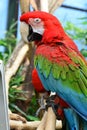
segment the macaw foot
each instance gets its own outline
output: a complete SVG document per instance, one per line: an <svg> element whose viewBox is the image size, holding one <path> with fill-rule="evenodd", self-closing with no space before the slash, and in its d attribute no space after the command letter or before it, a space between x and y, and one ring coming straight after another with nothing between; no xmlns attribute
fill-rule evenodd
<svg viewBox="0 0 87 130"><path fill-rule="evenodd" d="M38 110L36 112L36 116L38 116L41 111L44 110L45 110L45 106L44 99L44 95L42 95L40 99L39 98L38 102L40 106Z"/></svg>
<svg viewBox="0 0 87 130"><path fill-rule="evenodd" d="M40 112L40 111L44 110L48 110L49 107L53 107L52 108L55 114L57 119L60 120L64 119L63 118L63 109L60 104L60 100L58 96L57 95L53 95L51 96L46 99L45 98L46 102L45 104L44 97L43 95L41 98L40 100L39 98L39 102L40 106L36 113L36 116L38 116Z"/></svg>
<svg viewBox="0 0 87 130"><path fill-rule="evenodd" d="M47 105L46 103L46 109L48 109L48 107L52 107L53 110L55 114L57 119L60 120L62 119L62 116L63 110L59 103L59 99L57 95L53 95L49 97L46 101Z"/></svg>

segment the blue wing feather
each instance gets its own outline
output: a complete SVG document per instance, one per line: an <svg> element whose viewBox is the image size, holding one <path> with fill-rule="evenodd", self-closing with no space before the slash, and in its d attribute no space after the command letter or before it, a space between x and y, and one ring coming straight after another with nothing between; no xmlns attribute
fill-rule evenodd
<svg viewBox="0 0 87 130"><path fill-rule="evenodd" d="M64 86L60 79L54 79L54 78L51 72L50 73L48 78L46 78L43 74L42 72L41 74L38 66L37 64L37 70L40 78L42 82L43 83L46 90L55 92L64 100L73 108L76 112L77 113L84 119L87 121L87 97L82 93L83 94L78 94L69 87L68 88L65 84Z"/></svg>
<svg viewBox="0 0 87 130"><path fill-rule="evenodd" d="M66 120L66 130L87 130L87 121L86 121L80 117L77 113L70 108L66 108L68 109L64 109L64 113Z"/></svg>

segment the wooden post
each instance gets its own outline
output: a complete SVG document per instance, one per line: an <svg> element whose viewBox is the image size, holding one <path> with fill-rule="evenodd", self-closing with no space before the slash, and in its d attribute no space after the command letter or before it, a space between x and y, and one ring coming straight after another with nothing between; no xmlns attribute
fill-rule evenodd
<svg viewBox="0 0 87 130"><path fill-rule="evenodd" d="M43 0L45 1L41 0L40 1L41 12L42 11L49 12L48 5L48 0Z"/></svg>
<svg viewBox="0 0 87 130"><path fill-rule="evenodd" d="M21 13L22 14L29 11L29 8L30 0L20 0Z"/></svg>
<svg viewBox="0 0 87 130"><path fill-rule="evenodd" d="M45 127L47 120L47 113L46 110L41 121L38 127L37 126L37 130L44 130L45 128Z"/></svg>
<svg viewBox="0 0 87 130"><path fill-rule="evenodd" d="M6 92L5 82L5 78L4 67L2 62L0 59L0 130L10 130L9 124L8 111L7 103Z"/></svg>
<svg viewBox="0 0 87 130"><path fill-rule="evenodd" d="M56 118L55 114L52 109L52 107L49 107L48 110L46 122L45 126L45 130L55 130L56 126Z"/></svg>

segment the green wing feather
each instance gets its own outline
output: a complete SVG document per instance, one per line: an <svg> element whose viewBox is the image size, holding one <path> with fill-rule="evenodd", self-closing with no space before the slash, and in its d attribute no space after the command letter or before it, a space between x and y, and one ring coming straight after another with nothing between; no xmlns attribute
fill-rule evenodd
<svg viewBox="0 0 87 130"><path fill-rule="evenodd" d="M40 70L40 74L41 72L47 79L50 73L51 72L52 72L54 79L61 79L63 84L65 85L65 84L69 87L75 91L78 91L76 92L80 93L82 92L86 97L87 95L87 66L83 59L73 51L74 52L70 53L72 52L68 53L68 55L71 59L72 60L72 64L70 64L65 61L59 62L61 63L56 63L51 61L45 57L41 55L39 55L35 56L35 65L36 67L38 63L38 65Z"/></svg>

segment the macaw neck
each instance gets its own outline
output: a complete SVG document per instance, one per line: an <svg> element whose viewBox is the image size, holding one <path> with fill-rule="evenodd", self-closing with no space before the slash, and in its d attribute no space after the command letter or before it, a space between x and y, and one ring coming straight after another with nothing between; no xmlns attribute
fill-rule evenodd
<svg viewBox="0 0 87 130"><path fill-rule="evenodd" d="M65 34L63 30L61 31L57 30L59 29L52 29L54 28L50 29L50 32L49 30L45 30L45 31L42 38L42 42L47 44L48 43L54 42L54 43L62 41L64 38Z"/></svg>
<svg viewBox="0 0 87 130"><path fill-rule="evenodd" d="M35 55L38 56L42 56L46 58L50 61L54 63L58 63L61 62L61 58L62 56L62 60L65 61L67 60L68 63L71 63L72 62L68 56L67 55L68 51L67 48L64 47L64 45L57 45L56 43L54 47L54 44L52 45L53 44L49 45L43 44L41 45L36 48L36 52Z"/></svg>
<svg viewBox="0 0 87 130"><path fill-rule="evenodd" d="M57 63L61 61L61 56L63 61L68 61L66 62L70 64L71 63L72 63L71 59L69 58L68 53L70 54L72 52L78 53L79 56L83 59L86 64L87 64L84 58L80 53L80 52L75 44L72 40L73 39L69 38L66 34L66 38L65 36L62 40L58 39L55 40L50 42L45 42L45 43L41 41L42 42L38 42L36 49L36 55L41 55L45 57L53 62Z"/></svg>
<svg viewBox="0 0 87 130"><path fill-rule="evenodd" d="M73 41L65 32L61 34L64 34L62 35L60 34L59 36L57 32L49 32L48 34L46 33L44 34L41 41L35 41L35 43L37 46L37 47L41 45L45 45L44 44L49 46L53 46L57 45L57 46L61 44L62 44L68 48L71 48L76 51L79 51L76 45ZM46 36L46 34L47 34L47 35Z"/></svg>

